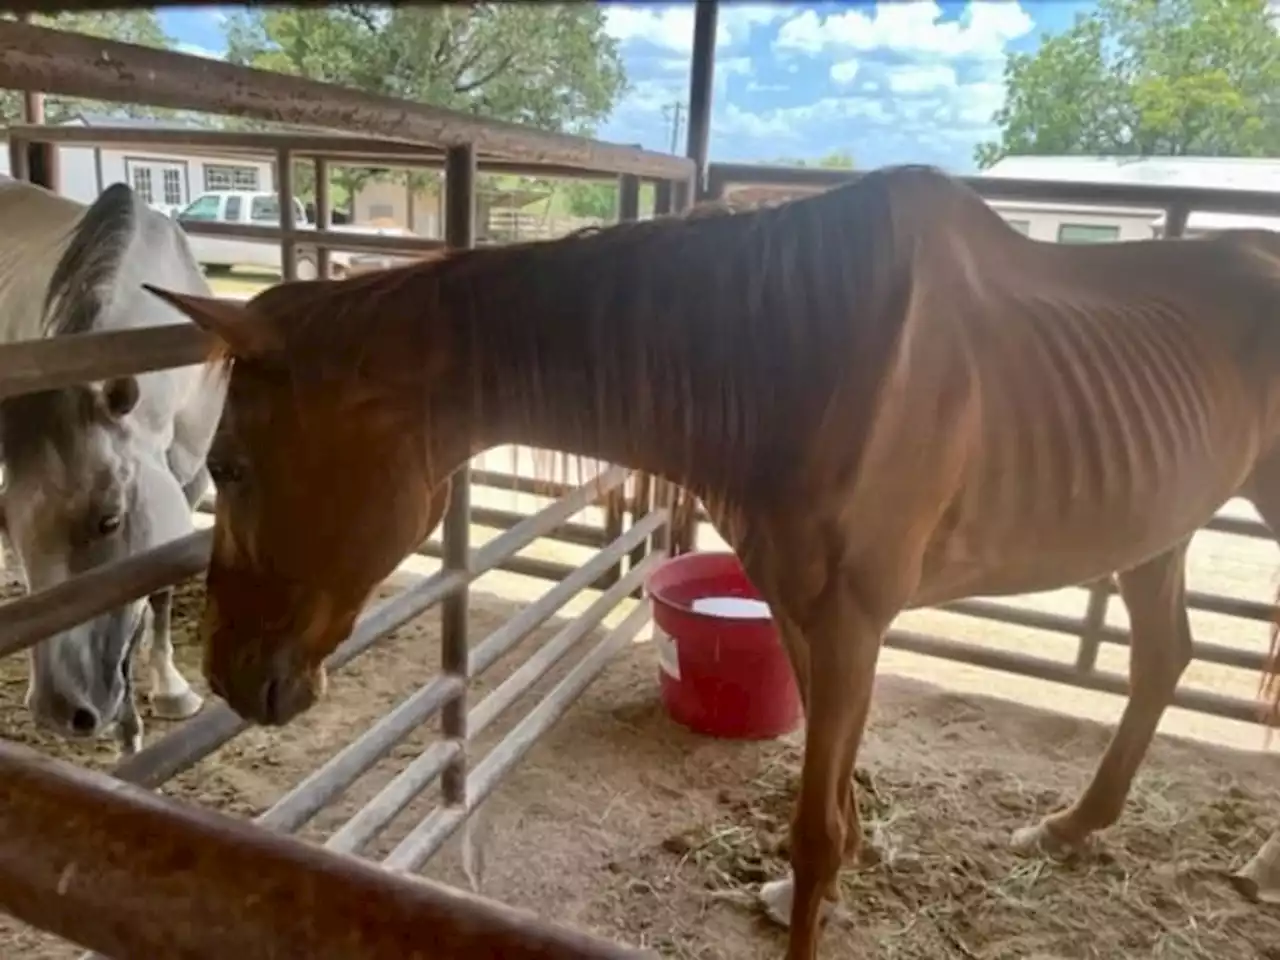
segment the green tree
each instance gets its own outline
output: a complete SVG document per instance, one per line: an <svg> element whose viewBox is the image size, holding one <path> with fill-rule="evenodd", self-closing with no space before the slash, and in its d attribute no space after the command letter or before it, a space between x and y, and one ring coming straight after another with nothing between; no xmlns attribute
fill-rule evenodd
<svg viewBox="0 0 1280 960"><path fill-rule="evenodd" d="M592 217L610 221L616 216L619 193L617 183L579 180L567 183L560 189L565 199L565 206L569 213L578 217Z"/></svg>
<svg viewBox="0 0 1280 960"><path fill-rule="evenodd" d="M31 21L35 25L165 49L173 44L171 38L165 34L154 12L149 10L126 10L105 12L67 13L34 16ZM48 96L45 100L46 121L52 123L62 122L81 112L108 113L135 116L163 115L171 111L131 104L104 103L98 101ZM24 122L22 91L0 90L0 124L6 125Z"/></svg>
<svg viewBox="0 0 1280 960"><path fill-rule="evenodd" d="M1006 103L993 118L1000 128L1000 139L977 146L975 157L983 168L1010 154L1206 155L1264 156L1280 154L1280 27L1266 0L1100 0L1095 12L1078 16L1073 26L1059 35L1045 36L1036 52L1010 55L1005 67Z"/></svg>
<svg viewBox="0 0 1280 960"><path fill-rule="evenodd" d="M228 60L461 111L562 132L591 135L627 88L618 45L604 30L605 8L595 4L517 4L477 3L464 6L442 5L389 9L360 4L257 10L237 14L227 21ZM349 169L335 170L335 180L351 195L370 177L387 175L384 171Z"/></svg>

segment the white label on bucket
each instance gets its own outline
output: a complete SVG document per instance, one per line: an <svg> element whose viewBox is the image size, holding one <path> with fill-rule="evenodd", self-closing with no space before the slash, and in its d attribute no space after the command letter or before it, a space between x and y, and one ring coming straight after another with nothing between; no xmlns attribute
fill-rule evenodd
<svg viewBox="0 0 1280 960"><path fill-rule="evenodd" d="M772 609L763 601L752 598L725 596L712 596L695 599L690 606L693 612L709 616L732 619L770 619Z"/></svg>
<svg viewBox="0 0 1280 960"><path fill-rule="evenodd" d="M674 680L679 681L681 677L678 656L678 652L675 642L662 630L655 628L654 639L658 655L659 665L664 672Z"/></svg>

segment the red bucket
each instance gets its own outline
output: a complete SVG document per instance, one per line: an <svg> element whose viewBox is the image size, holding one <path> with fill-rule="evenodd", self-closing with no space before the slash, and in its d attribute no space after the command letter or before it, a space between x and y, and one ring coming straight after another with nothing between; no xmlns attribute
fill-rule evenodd
<svg viewBox="0 0 1280 960"><path fill-rule="evenodd" d="M802 717L802 708L790 662L780 642L773 620L734 554L726 552L694 552L665 561L650 577L647 585L656 626L655 639L659 655L659 675L663 704L674 720L698 732L720 738L741 739L775 738L794 730Z"/></svg>

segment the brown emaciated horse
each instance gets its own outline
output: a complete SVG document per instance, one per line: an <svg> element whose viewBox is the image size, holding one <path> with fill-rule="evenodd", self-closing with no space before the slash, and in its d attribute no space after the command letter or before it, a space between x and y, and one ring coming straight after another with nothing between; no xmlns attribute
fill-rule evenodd
<svg viewBox="0 0 1280 960"><path fill-rule="evenodd" d="M772 913L790 917L789 960L815 958L824 898L836 897L838 869L861 840L851 776L869 707L881 638L899 611L976 594L1015 594L1083 583L1115 571L1131 620L1131 697L1093 780L1074 804L1015 835L1021 849L1073 845L1118 819L1133 777L1192 652L1183 578L1187 542L1229 497L1246 495L1280 532L1280 236L1240 231L1198 240L1063 246L1029 241L1011 229L969 188L927 167L876 170L848 187L762 210L628 224L552 241L460 253L344 281L281 284L244 305L156 291L222 340L232 361L225 414L208 461L219 491L203 631L210 684L246 719L280 725L310 705L323 689L322 661L347 634L367 595L439 522L449 475L478 451L514 442L627 464L669 479L702 498L773 611L805 696L807 737L792 843L793 876L761 891ZM1280 700L1273 670L1267 700Z"/></svg>

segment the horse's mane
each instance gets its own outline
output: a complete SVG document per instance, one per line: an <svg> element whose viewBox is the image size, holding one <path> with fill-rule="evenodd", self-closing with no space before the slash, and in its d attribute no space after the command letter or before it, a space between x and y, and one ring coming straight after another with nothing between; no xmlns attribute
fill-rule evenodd
<svg viewBox="0 0 1280 960"><path fill-rule="evenodd" d="M136 227L136 209L131 190L125 184L114 184L73 224L50 280L44 304L43 335L49 337L86 333L95 330L113 292L113 283ZM83 385L11 397L0 403L0 448L6 461L17 463L47 443L65 453L71 450L82 429L98 415L94 393Z"/></svg>
<svg viewBox="0 0 1280 960"><path fill-rule="evenodd" d="M125 184L117 183L108 187L76 223L51 276L45 303L46 336L87 333L94 330L112 292L112 282L118 274L132 235L137 228L137 211L132 192Z"/></svg>
<svg viewBox="0 0 1280 960"><path fill-rule="evenodd" d="M334 283L282 285L260 294L262 307L285 321L295 377L348 376L377 339L407 358L423 354L404 338L429 338L439 330L464 357L485 357L485 364L461 362L475 405L534 411L556 407L556 419L578 433L579 448L617 447L616 439L582 436L591 430L667 433L682 445L676 479L709 489L736 489L747 495L783 489L814 451L810 442L840 398L845 417L871 417L872 399L904 318L911 249L898 206L919 189L971 192L931 168L886 168L822 194L764 207L719 203L687 214L582 230L559 239L438 253L419 263ZM400 341L370 335L371 324L392 322ZM869 424L849 422L854 437Z"/></svg>

